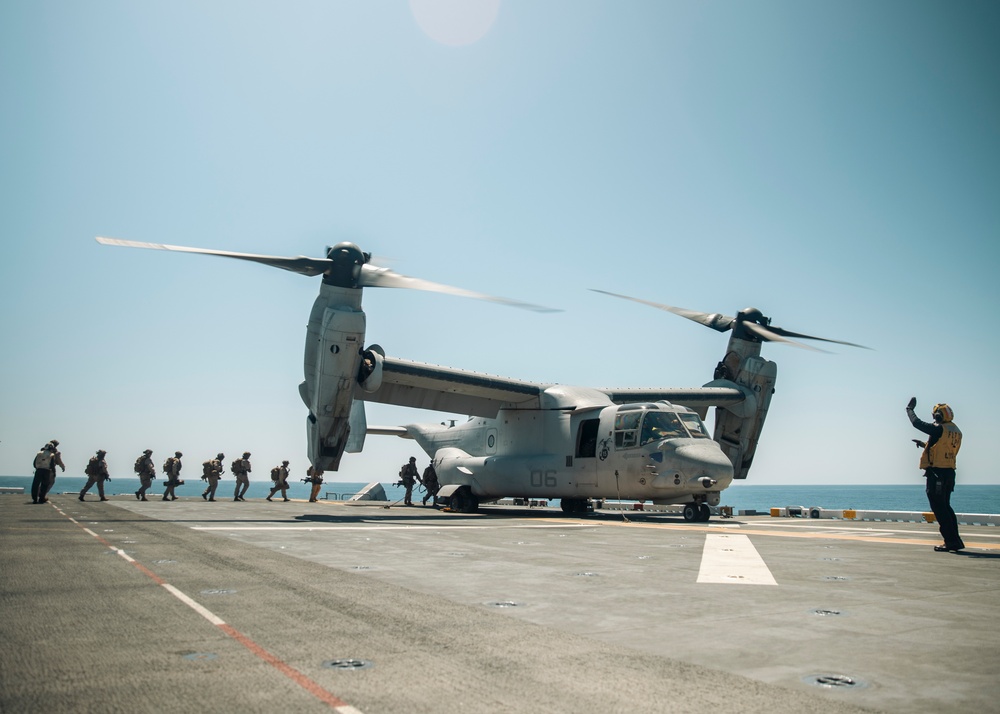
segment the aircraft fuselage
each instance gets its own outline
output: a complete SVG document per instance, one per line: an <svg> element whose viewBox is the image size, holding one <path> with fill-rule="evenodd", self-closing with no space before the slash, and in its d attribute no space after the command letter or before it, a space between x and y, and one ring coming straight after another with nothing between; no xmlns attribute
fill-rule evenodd
<svg viewBox="0 0 1000 714"><path fill-rule="evenodd" d="M579 388L554 387L547 390L542 409L503 408L494 419L475 417L460 425L414 424L405 428L433 460L441 485L467 485L480 503L509 496L545 499L591 499L595 498L651 500L655 503L691 503L718 505L721 493L733 480L733 466L694 411L664 402L615 405L601 392Z"/></svg>

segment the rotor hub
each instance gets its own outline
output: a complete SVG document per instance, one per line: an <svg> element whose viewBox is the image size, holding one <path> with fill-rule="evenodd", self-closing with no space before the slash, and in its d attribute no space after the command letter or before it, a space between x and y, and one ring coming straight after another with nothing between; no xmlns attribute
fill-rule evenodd
<svg viewBox="0 0 1000 714"><path fill-rule="evenodd" d="M736 316L735 324L733 325L734 337L753 342L761 342L761 338L754 331L744 328L744 323L751 323L766 327L770 325L771 319L764 316L762 312L756 308L748 307L738 312Z"/></svg>
<svg viewBox="0 0 1000 714"><path fill-rule="evenodd" d="M358 279L361 273L361 267L370 260L370 255L365 253L355 244L348 242L342 242L327 249L327 257L331 262L330 267L323 273L323 281L328 284L348 288L359 288Z"/></svg>

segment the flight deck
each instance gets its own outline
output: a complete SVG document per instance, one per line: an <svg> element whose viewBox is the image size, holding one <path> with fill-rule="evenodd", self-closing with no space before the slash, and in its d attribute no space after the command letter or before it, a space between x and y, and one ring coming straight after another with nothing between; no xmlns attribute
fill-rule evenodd
<svg viewBox="0 0 1000 714"><path fill-rule="evenodd" d="M453 712L538 711L703 712L867 711L918 712L996 711L1000 703L995 663L1000 660L1000 528L963 525L966 552L934 553L940 539L933 524L744 516L690 524L677 514L602 511L572 518L553 508L493 507L469 516L388 504L149 501L117 497L104 504L59 494L40 507L21 495L0 495L2 584L2 711L228 711Z"/></svg>

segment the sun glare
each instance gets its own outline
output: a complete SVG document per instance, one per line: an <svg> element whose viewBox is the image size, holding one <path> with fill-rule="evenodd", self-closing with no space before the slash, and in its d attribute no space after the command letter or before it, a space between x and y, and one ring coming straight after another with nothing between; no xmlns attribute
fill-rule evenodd
<svg viewBox="0 0 1000 714"><path fill-rule="evenodd" d="M452 46L461 46L473 44L487 34L496 20L501 0L409 0L411 11L420 28L432 39L442 44Z"/></svg>

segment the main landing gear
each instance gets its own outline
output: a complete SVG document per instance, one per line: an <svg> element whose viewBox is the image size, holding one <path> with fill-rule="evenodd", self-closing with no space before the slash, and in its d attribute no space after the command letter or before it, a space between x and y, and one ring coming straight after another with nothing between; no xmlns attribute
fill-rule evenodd
<svg viewBox="0 0 1000 714"><path fill-rule="evenodd" d="M683 507L683 516L686 522L708 522L711 514L710 508L707 504L689 503Z"/></svg>
<svg viewBox="0 0 1000 714"><path fill-rule="evenodd" d="M589 499L585 498L562 498L560 504L562 511L568 514L585 514L593 510L590 504Z"/></svg>
<svg viewBox="0 0 1000 714"><path fill-rule="evenodd" d="M478 499L472 492L468 486L463 486L455 491L450 498L450 508L453 512L462 513L475 513L478 509L479 504Z"/></svg>

